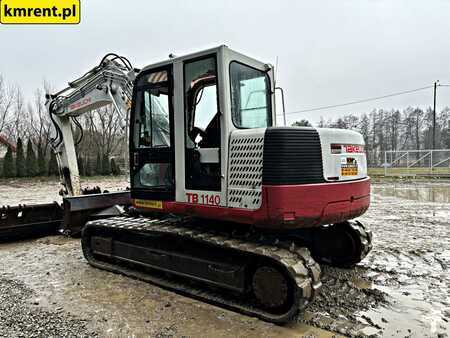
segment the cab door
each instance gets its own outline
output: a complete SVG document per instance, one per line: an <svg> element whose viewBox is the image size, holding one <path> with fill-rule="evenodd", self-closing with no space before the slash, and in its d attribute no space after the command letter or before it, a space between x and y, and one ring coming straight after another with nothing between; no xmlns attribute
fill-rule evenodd
<svg viewBox="0 0 450 338"><path fill-rule="evenodd" d="M200 204L219 205L220 196L218 200L221 189L221 117L218 98L217 63L217 56L213 54L184 61L184 104L185 126L185 190L206 191L197 199ZM217 192L212 194L206 192Z"/></svg>
<svg viewBox="0 0 450 338"><path fill-rule="evenodd" d="M130 142L130 153L131 197L136 199L166 201L175 201L175 170L173 114L173 88L172 65L144 71L135 81L133 106L131 115Z"/></svg>

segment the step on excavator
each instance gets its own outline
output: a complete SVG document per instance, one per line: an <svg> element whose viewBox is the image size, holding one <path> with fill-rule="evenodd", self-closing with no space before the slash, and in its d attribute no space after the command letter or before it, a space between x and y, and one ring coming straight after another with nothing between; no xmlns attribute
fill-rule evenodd
<svg viewBox="0 0 450 338"><path fill-rule="evenodd" d="M284 323L291 320L312 301L321 288L319 263L350 268L362 260L371 249L372 233L355 219L366 211L370 201L370 179L367 174L363 137L355 131L323 128L276 126L274 67L222 46L214 48L183 56L171 56L165 61L150 65L140 70L133 68L127 59L116 55L105 57L98 66L71 84L70 89L48 97L48 107L55 123L60 143L56 147L64 186L69 195L76 196L80 193L79 179L71 120L87 111L112 103L123 115L129 129L130 205L124 213L89 220L82 229L81 242L84 256L92 266L144 280L174 291L274 323Z"/></svg>

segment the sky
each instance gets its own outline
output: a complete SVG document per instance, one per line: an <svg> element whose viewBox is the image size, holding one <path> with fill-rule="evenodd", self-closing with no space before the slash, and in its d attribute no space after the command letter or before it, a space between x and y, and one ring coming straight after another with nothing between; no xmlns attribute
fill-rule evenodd
<svg viewBox="0 0 450 338"><path fill-rule="evenodd" d="M324 119L335 119L347 113L362 114L375 108L402 109L408 106L429 107L434 102L432 89L382 100L342 107L292 114L290 112L343 103L427 86L438 80L443 84L450 84L450 0L332 0L328 1L278 0L210 0L160 1L138 0L121 1L101 0L81 0L81 23L77 25L0 25L0 72L7 81L19 85L30 100L34 91L46 79L57 91L99 62L102 56L108 52L114 52L128 57L137 68L168 58L169 53L181 55L222 44L267 63L277 65L277 85L284 88L288 123L305 118L316 124L322 115ZM450 87L439 87L437 95L437 110L450 105Z"/></svg>

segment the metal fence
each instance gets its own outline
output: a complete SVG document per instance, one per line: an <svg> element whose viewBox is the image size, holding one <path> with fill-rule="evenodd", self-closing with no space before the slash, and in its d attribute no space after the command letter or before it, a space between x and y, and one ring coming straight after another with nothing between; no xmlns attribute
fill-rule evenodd
<svg viewBox="0 0 450 338"><path fill-rule="evenodd" d="M441 149L437 150L401 150L385 151L383 167L385 176L446 176L450 177L450 149Z"/></svg>

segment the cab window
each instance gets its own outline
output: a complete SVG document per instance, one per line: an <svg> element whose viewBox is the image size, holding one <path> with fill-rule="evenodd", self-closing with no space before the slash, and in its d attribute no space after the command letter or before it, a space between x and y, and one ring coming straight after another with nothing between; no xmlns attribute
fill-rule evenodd
<svg viewBox="0 0 450 338"><path fill-rule="evenodd" d="M220 127L219 123L220 117L217 98L216 69L216 62L214 57L209 57L204 59L188 62L185 65L184 73L185 83L186 133L186 144L188 148L192 148L196 145L202 148L218 147L220 143Z"/></svg>
<svg viewBox="0 0 450 338"><path fill-rule="evenodd" d="M170 134L169 111L169 87L166 71L159 71L142 77L138 83L139 89L137 93L137 97L135 129L135 141L138 147L148 147L153 148L166 147L170 147Z"/></svg>
<svg viewBox="0 0 450 338"><path fill-rule="evenodd" d="M254 128L267 127L272 125L272 116L270 98L270 81L268 75L264 72L234 61L230 63L231 98L232 108L232 120L236 127L241 128Z"/></svg>

